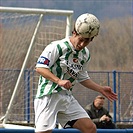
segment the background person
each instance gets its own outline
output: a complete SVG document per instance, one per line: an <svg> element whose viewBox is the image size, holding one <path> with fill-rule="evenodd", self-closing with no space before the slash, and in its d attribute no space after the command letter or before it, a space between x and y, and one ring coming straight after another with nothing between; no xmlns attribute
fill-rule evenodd
<svg viewBox="0 0 133 133"><path fill-rule="evenodd" d="M112 118L107 109L102 106L104 106L105 98L104 96L100 95L98 95L93 102L93 103L90 104L85 107L85 109L90 117L96 125L97 128L106 129L115 129L116 127L116 125L112 122Z"/></svg>
<svg viewBox="0 0 133 133"><path fill-rule="evenodd" d="M99 30L100 26L99 21L94 15L87 13L79 16L76 21L74 29L72 33L72 36L64 38L64 39L52 42L48 45L46 47L40 56L37 62L36 68L36 72L40 74L37 93L34 103L35 115L35 133L52 133L52 129L54 129L57 121L60 123L63 128L72 127L70 128L75 128L79 129L83 133L96 133L96 126L89 117L87 113L73 96L71 92L74 85L76 81L80 83L87 88L99 92L104 95L110 100L116 100L117 96L112 90L109 86L103 86L99 85L91 80L86 69L90 59L90 55L89 51L86 46L92 41L94 37L98 35Z"/></svg>

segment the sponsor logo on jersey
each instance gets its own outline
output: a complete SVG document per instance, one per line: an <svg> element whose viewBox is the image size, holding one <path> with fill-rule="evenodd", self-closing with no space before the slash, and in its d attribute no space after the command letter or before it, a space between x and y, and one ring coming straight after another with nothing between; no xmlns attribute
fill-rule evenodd
<svg viewBox="0 0 133 133"><path fill-rule="evenodd" d="M40 56L37 62L39 64L43 64L48 66L50 61L48 61L50 60L45 57L41 56L41 58Z"/></svg>
<svg viewBox="0 0 133 133"><path fill-rule="evenodd" d="M77 78L78 74L79 73L77 73L72 69L68 67L67 66L67 71L70 76L75 79Z"/></svg>
<svg viewBox="0 0 133 133"><path fill-rule="evenodd" d="M79 64L74 64L68 61L66 62L67 66L68 66L72 69L79 71L83 70L83 66Z"/></svg>
<svg viewBox="0 0 133 133"><path fill-rule="evenodd" d="M68 61L66 62L67 66L67 71L70 76L71 74L71 78L72 76L75 80L78 76L79 71L82 71L83 70L83 66L79 64L74 63L74 64Z"/></svg>
<svg viewBox="0 0 133 133"><path fill-rule="evenodd" d="M78 62L78 59L77 58L73 58L73 62L76 63Z"/></svg>

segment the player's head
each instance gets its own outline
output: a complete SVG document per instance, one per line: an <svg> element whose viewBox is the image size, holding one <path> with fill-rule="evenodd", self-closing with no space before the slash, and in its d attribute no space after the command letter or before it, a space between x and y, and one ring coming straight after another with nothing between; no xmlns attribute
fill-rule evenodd
<svg viewBox="0 0 133 133"><path fill-rule="evenodd" d="M74 31L78 34L76 35L80 35L85 38L93 38L98 35L99 31L100 25L99 21L96 16L92 15L94 14L85 13L85 14L80 15L77 19L74 26Z"/></svg>

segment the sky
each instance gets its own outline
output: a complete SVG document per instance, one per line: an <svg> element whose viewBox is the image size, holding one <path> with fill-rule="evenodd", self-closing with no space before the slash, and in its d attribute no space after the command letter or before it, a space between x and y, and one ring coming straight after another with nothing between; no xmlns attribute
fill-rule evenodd
<svg viewBox="0 0 133 133"><path fill-rule="evenodd" d="M115 18L128 16L133 14L132 12L132 8L133 2L132 0L0 0L0 4L1 6L12 7L16 7L33 8L50 9L68 10L73 10L74 12L74 18L78 17L80 14L88 12L93 14L97 16L101 19L111 18Z"/></svg>

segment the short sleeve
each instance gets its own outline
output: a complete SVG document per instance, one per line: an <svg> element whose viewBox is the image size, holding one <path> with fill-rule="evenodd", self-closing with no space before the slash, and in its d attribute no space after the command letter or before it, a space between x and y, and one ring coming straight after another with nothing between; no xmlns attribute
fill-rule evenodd
<svg viewBox="0 0 133 133"><path fill-rule="evenodd" d="M80 72L79 72L77 81L80 82L84 81L85 80L90 79L90 77L87 71L82 71Z"/></svg>
<svg viewBox="0 0 133 133"><path fill-rule="evenodd" d="M49 68L55 63L59 56L59 53L57 49L57 45L50 43L52 44L47 45L46 47L40 56L37 61L36 67L40 67Z"/></svg>

